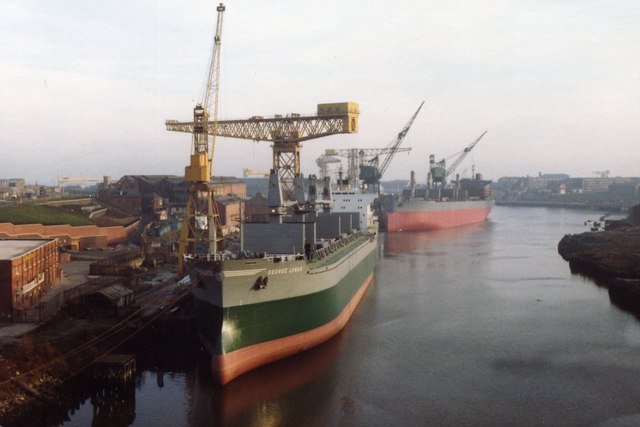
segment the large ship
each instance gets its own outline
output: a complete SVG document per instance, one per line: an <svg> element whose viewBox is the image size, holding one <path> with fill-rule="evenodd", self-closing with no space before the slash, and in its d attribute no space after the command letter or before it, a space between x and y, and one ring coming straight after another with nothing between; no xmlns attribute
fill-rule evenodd
<svg viewBox="0 0 640 427"><path fill-rule="evenodd" d="M426 231L461 226L485 221L492 209L494 201L490 185L491 181L482 179L482 175L472 172L473 178L462 179L457 175L453 182L447 184L447 179L453 172L457 166L486 133L486 131L462 152L448 169L444 160L436 162L434 155L430 155L426 185L416 185L415 174L412 170L408 188L403 189L401 195L381 195L381 205L383 213L381 220L383 226L388 232L411 231Z"/></svg>
<svg viewBox="0 0 640 427"><path fill-rule="evenodd" d="M368 211L331 212L331 189L329 180L317 181L311 175L307 200L289 209L284 208L277 173L271 172L268 199L271 215L263 222L242 222L237 250L202 257L190 256L184 260L189 275L196 307L199 334L204 345L211 355L211 366L214 379L223 385L244 373L260 366L298 353L328 340L344 327L372 281L377 255L377 224Z"/></svg>
<svg viewBox="0 0 640 427"><path fill-rule="evenodd" d="M493 198L484 194L486 190L482 190L479 196L469 196L470 192L462 190L466 184L472 184L473 189L479 184L483 187L488 186L491 181L477 180L460 180L461 190L468 197L463 197L459 192L456 196L454 191L442 191L438 195L426 196L426 189L416 188L414 192L409 189L405 189L399 198L394 197L384 200L385 212L385 223L387 232L412 231L423 231L434 230L471 224L485 221L492 209L494 202Z"/></svg>

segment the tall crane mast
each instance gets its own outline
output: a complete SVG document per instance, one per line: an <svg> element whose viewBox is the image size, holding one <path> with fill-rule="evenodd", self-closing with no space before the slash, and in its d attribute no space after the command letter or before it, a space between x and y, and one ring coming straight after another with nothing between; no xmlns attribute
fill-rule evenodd
<svg viewBox="0 0 640 427"><path fill-rule="evenodd" d="M218 108L221 40L223 17L225 7L221 2L217 7L217 20L206 88L202 101L195 105L193 112L193 126L191 130L193 143L190 164L185 167L185 181L193 182L190 187L180 235L178 269L180 274L184 274L184 256L216 256L218 252L223 251L223 235L213 189L209 185L213 163L216 129L218 118ZM211 117L213 125L213 132L209 125Z"/></svg>
<svg viewBox="0 0 640 427"><path fill-rule="evenodd" d="M258 141L272 142L273 162L273 169L278 175L285 202L295 202L293 181L297 177L301 177L300 160L301 142L337 134L358 132L359 105L354 102L344 102L340 103L317 104L317 114L302 115L294 113L284 116L278 114L274 117L254 116L248 119L232 120L221 120L208 123L209 134L218 136ZM198 123L194 122L180 122L176 120L166 120L166 130L181 132L193 132Z"/></svg>
<svg viewBox="0 0 640 427"><path fill-rule="evenodd" d="M424 103L424 100L410 119L396 137L387 147L388 153L382 163L382 165L379 165L379 156L375 157L366 164L360 166L360 178L367 187L371 188L375 191L379 191L379 181L389 165L392 159L398 151L399 147L405 138L413 123Z"/></svg>

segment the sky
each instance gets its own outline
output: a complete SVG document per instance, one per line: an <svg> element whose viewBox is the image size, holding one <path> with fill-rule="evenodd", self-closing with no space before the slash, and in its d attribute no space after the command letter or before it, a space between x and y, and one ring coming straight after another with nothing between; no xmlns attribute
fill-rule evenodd
<svg viewBox="0 0 640 427"><path fill-rule="evenodd" d="M403 143L413 151L395 155L382 180L407 179L414 169L418 180L425 179L429 154L449 159L485 131L489 131L456 171L467 177L473 168L489 179L563 172L578 177L608 170L611 176L640 176L640 3L636 0L505 0L461 1L421 0L395 2L370 0L330 1L283 1L227 0L225 6L220 65L220 119L238 119L287 113L314 114L318 103L352 101L360 104L359 132L303 142L302 173L318 173L315 159L329 148L385 148L393 141L424 99L425 103ZM191 121L194 104L203 96L216 19L216 1L141 0L77 1L0 0L0 178L24 178L30 183L53 185L58 177L120 177L127 174L182 175L190 159L191 136L166 131L165 119ZM214 175L242 176L242 169L268 170L271 166L271 144L218 137L214 154Z"/></svg>

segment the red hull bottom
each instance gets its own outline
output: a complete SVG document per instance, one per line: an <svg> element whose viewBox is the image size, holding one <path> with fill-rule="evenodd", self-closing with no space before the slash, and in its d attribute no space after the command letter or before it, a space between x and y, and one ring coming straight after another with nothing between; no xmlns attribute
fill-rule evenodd
<svg viewBox="0 0 640 427"><path fill-rule="evenodd" d="M323 343L338 333L346 324L374 278L372 272L367 278L353 297L346 305L343 311L332 321L318 328L294 335L253 345L222 355L212 355L211 368L213 377L219 384L224 385L241 375L258 367L293 355Z"/></svg>
<svg viewBox="0 0 640 427"><path fill-rule="evenodd" d="M424 231L441 229L455 227L485 221L491 210L491 206L482 208L449 210L391 212L387 213L387 232L410 231Z"/></svg>

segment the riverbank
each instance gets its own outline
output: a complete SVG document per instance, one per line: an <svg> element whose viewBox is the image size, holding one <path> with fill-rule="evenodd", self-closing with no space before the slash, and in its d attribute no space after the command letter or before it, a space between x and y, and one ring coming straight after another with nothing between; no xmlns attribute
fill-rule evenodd
<svg viewBox="0 0 640 427"><path fill-rule="evenodd" d="M500 200L496 199L495 204L499 206L535 207L539 207L562 208L583 210L600 211L615 213L622 213L629 209L629 205L612 202L577 202L532 200Z"/></svg>
<svg viewBox="0 0 640 427"><path fill-rule="evenodd" d="M640 308L640 226L636 225L626 224L611 230L565 235L558 244L558 251L564 260L568 261L572 271L584 274L594 278L601 284L609 289L611 296L620 303L631 307Z"/></svg>

